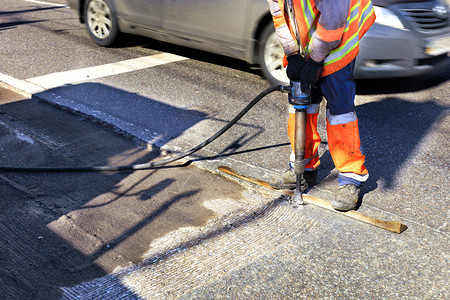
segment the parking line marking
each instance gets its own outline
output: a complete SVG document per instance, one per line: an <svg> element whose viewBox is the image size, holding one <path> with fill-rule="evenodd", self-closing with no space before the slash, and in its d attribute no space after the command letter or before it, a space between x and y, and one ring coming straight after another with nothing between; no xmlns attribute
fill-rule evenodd
<svg viewBox="0 0 450 300"><path fill-rule="evenodd" d="M26 81L47 89L58 87L68 84L90 80L139 70L178 61L185 60L189 58L168 53L161 53L155 55L126 60L108 64L74 70L61 72L57 72L41 76L31 78L24 80Z"/></svg>
<svg viewBox="0 0 450 300"><path fill-rule="evenodd" d="M61 4L52 3L40 1L34 0L25 0L23 1L33 3L46 5L60 7L68 7L67 5Z"/></svg>

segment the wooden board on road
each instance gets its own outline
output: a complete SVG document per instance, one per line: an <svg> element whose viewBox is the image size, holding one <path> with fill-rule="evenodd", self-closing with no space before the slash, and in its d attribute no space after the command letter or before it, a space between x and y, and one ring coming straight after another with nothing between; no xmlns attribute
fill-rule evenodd
<svg viewBox="0 0 450 300"><path fill-rule="evenodd" d="M312 204L320 207L349 217L384 229L396 233L401 233L407 229L407 226L398 221L390 221L382 220L369 216L364 215L356 211L352 211L342 212L336 210L332 207L330 203L320 198L304 194L303 195L303 199L306 204ZM279 190L272 188L268 182L259 179L253 178L243 175L232 169L228 167L224 166L219 166L218 170L227 174L252 183L274 190L289 196L293 196L295 192L286 190Z"/></svg>

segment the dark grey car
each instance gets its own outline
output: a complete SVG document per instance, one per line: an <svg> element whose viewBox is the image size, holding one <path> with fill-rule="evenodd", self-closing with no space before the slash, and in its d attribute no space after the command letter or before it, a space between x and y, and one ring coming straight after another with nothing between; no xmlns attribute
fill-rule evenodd
<svg viewBox="0 0 450 300"><path fill-rule="evenodd" d="M286 83L287 79L282 63L283 52L277 40L266 0L148 0L68 0L68 4L78 15L82 23L86 23L89 34L95 43L102 46L111 46L118 38L121 32L136 34L179 45L198 49L244 60L249 64L259 66L264 76L273 84ZM383 78L415 75L433 70L447 61L450 50L449 6L446 0L372 0L377 16L377 21L361 41L361 51L356 63L355 78Z"/></svg>

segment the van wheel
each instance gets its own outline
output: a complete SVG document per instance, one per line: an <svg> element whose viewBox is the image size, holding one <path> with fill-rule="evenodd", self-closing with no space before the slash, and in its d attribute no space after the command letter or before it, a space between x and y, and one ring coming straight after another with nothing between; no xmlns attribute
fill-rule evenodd
<svg viewBox="0 0 450 300"><path fill-rule="evenodd" d="M85 6L85 16L87 29L90 36L93 41L98 45L107 47L113 45L116 41L119 35L118 24L117 18L111 4L109 0L88 0Z"/></svg>
<svg viewBox="0 0 450 300"><path fill-rule="evenodd" d="M286 74L285 69L283 66L283 60L284 52L278 40L273 23L270 23L266 25L261 34L258 57L262 72L264 76L271 84L276 85L289 85L289 80Z"/></svg>

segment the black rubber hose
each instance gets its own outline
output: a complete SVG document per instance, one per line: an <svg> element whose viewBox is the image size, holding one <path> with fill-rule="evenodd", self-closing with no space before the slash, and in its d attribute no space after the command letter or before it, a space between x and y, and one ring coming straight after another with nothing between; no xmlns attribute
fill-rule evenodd
<svg viewBox="0 0 450 300"><path fill-rule="evenodd" d="M263 98L274 91L279 91L284 92L286 87L279 85L276 86L273 86L265 90L259 94L237 115L220 130L212 136L197 146L185 152L171 158L155 162L121 166L98 166L86 167L88 166L80 167L22 167L0 166L0 171L15 172L92 172L115 171L125 171L142 170L162 168L164 166L170 163L181 159L192 154L206 146L215 140L229 129L240 119L255 105Z"/></svg>

